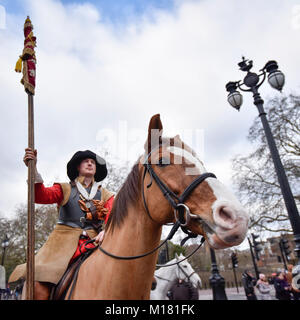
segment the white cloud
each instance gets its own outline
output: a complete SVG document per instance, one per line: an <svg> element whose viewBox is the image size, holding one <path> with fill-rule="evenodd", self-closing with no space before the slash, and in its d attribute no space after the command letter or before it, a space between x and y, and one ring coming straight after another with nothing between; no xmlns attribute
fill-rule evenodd
<svg viewBox="0 0 300 320"><path fill-rule="evenodd" d="M201 1L178 1L175 9L169 12L153 9L141 17L132 18L131 23L122 27L103 22L99 10L91 4L62 5L59 1L49 0L38 1L28 0L24 2L24 16L6 13L6 29L0 30L0 89L0 102L2 118L1 129L1 172L4 179L1 184L0 212L10 216L16 203L26 201L26 185L20 183L26 179L26 169L22 164L23 151L27 144L27 98L19 82L21 76L13 72L14 65L22 49L24 19L29 11L37 41L37 84L35 100L35 125L36 143L39 153L39 168L45 180L66 179L65 164L76 150L100 149L97 133L103 129L118 130L119 121L126 121L129 130L146 133L149 119L154 113L160 113L165 130L203 129L205 138L204 157L206 167L216 172L220 179L230 184L230 159L234 152L245 152L249 148L245 139L248 129L257 113L250 94L244 96L244 105L239 113L229 107L226 98L225 84L229 81L241 79L243 75L237 66L242 54L254 61L254 67L257 72L267 60L276 59L281 69L286 75L286 92L299 87L298 75L299 65L299 29L293 27L293 9L298 1L223 1L219 0ZM260 90L263 97L274 94L267 84ZM131 150L142 150L141 138ZM140 153L128 156L136 159ZM10 191L15 184L15 192Z"/></svg>

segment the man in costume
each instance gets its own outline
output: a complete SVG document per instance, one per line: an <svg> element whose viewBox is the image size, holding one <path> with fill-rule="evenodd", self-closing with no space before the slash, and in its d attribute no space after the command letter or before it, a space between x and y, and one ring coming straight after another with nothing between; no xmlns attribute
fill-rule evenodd
<svg viewBox="0 0 300 320"><path fill-rule="evenodd" d="M59 215L57 224L47 240L43 246L35 256L35 299L44 300L49 299L51 288L58 283L66 270L70 262L74 261L80 254L79 246L82 242L94 238L96 243L102 242L104 234L104 225L107 221L113 204L114 197L113 193L102 187L100 183L107 175L107 170L105 160L89 150L76 152L67 165L67 174L70 180L70 183L55 183L50 187L45 187L41 176L36 169L35 180L35 202L39 204L57 204ZM26 275L26 263L16 267L10 277L9 282L14 282L20 279L25 279ZM37 163L37 152L27 148L25 151L24 161L27 166L29 160L33 160Z"/></svg>

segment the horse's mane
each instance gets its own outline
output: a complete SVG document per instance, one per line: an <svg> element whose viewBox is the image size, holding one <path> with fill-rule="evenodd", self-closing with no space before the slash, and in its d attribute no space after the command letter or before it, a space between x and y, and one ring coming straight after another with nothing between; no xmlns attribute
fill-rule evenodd
<svg viewBox="0 0 300 320"><path fill-rule="evenodd" d="M141 190L139 175L139 171L138 160L133 166L131 171L127 177L124 183L117 194L114 200L113 206L109 217L107 223L106 228L111 227L111 231L113 232L114 227L117 226L119 227L127 216L128 214L128 206L133 203L136 202L140 195L140 188Z"/></svg>

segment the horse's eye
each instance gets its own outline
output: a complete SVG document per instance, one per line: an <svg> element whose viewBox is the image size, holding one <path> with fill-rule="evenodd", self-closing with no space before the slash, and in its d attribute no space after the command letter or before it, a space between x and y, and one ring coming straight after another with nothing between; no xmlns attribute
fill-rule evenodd
<svg viewBox="0 0 300 320"><path fill-rule="evenodd" d="M164 158L160 158L158 164L156 164L160 167L164 167L170 164L170 161L168 159Z"/></svg>
<svg viewBox="0 0 300 320"><path fill-rule="evenodd" d="M187 268L187 265L183 265L184 268Z"/></svg>

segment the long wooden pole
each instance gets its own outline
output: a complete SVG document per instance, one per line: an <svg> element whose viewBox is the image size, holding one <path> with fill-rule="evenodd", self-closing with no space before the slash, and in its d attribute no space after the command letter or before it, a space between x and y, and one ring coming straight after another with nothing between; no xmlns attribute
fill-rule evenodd
<svg viewBox="0 0 300 320"><path fill-rule="evenodd" d="M24 72L21 81L28 96L28 147L34 152L34 111L33 96L35 92L36 56L35 58L36 37L32 34L33 26L28 15L24 24L24 37L25 37L22 55L20 55L15 67L15 72ZM34 160L29 160L28 165L28 195L27 208L28 212L27 217L27 240L26 273L26 299L30 300L34 300L34 271L35 267L34 264L35 242L35 201L34 186L36 169Z"/></svg>
<svg viewBox="0 0 300 320"><path fill-rule="evenodd" d="M35 238L35 200L34 191L35 169L35 162L31 159L28 164L28 209L27 232L27 258L26 281L26 300L34 300L34 268ZM28 147L34 150L34 114L33 95L28 92Z"/></svg>

